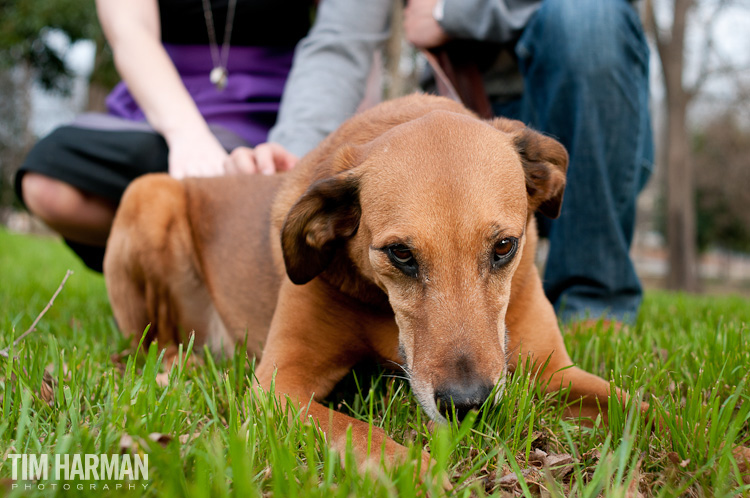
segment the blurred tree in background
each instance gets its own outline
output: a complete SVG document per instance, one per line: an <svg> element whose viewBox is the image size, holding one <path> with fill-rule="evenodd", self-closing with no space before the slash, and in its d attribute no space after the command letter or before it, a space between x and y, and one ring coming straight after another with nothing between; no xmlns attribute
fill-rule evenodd
<svg viewBox="0 0 750 498"><path fill-rule="evenodd" d="M750 156L750 131L747 126L742 126L736 114L729 112L715 118L700 132L695 135L693 143L693 158L695 170L698 244L701 251L713 248L719 248L750 253L750 168L747 163Z"/></svg>
<svg viewBox="0 0 750 498"><path fill-rule="evenodd" d="M97 20L94 0L0 0L0 209L13 202L14 196L10 182L13 174L36 138L29 126L31 109L31 86L36 81L46 90L68 95L72 87L73 76L64 61L66 54L49 43L51 33L56 31L66 35L71 45L79 40L90 39L96 43L97 53L92 78L92 89L89 96L89 108L100 109L107 89L112 87L117 78L110 53L107 48Z"/></svg>
<svg viewBox="0 0 750 498"><path fill-rule="evenodd" d="M715 188L705 185L699 191L694 153L688 117L694 105L703 95L708 84L719 79L737 79L749 69L747 63L738 63L736 58L719 49L718 39L723 35L717 27L720 20L728 15L748 15L749 3L745 0L644 0L644 24L654 42L661 67L661 78L665 95L664 102L665 117L661 136L663 157L661 161L666 172L666 201L663 212L669 265L666 281L667 288L691 291L699 291L698 258L699 244L706 243L707 230L719 217L719 200L714 197ZM689 57L694 61L695 69L689 72L687 64ZM694 53L690 53L690 26L692 33ZM714 182L729 180L715 173ZM718 165L703 164L715 170ZM663 14L660 20L657 14L660 9ZM700 200L701 206L696 206L696 199ZM709 153L704 146L703 153ZM715 213L707 218L709 212Z"/></svg>
<svg viewBox="0 0 750 498"><path fill-rule="evenodd" d="M47 36L51 30L58 30L66 34L72 43L82 39L95 39L99 32L94 0L0 0L0 65L4 71L16 69L20 66L29 73L30 78L37 80L46 89L66 93L70 91L71 75L63 60L64 55L48 44Z"/></svg>

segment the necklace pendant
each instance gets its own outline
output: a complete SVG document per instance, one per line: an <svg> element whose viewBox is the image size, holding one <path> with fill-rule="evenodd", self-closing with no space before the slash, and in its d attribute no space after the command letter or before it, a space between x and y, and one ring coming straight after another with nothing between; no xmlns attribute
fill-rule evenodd
<svg viewBox="0 0 750 498"><path fill-rule="evenodd" d="M222 91L226 87L228 78L228 74L225 68L220 66L217 66L212 69L210 73L209 78L212 84L216 87L218 91Z"/></svg>

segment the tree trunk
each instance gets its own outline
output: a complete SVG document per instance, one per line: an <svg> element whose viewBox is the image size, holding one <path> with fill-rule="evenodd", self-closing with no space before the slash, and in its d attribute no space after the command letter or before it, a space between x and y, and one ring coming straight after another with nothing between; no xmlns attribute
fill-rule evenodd
<svg viewBox="0 0 750 498"><path fill-rule="evenodd" d="M99 73L106 65L111 63L108 54L105 52L106 48L106 41L102 34L95 39L95 57L91 76L89 79L87 104L86 109L87 112L106 112L107 109L105 101L110 89L103 83Z"/></svg>
<svg viewBox="0 0 750 498"><path fill-rule="evenodd" d="M684 48L687 14L694 5L693 0L675 0L673 21L670 40L666 41L657 39L660 59L662 64L666 92L667 114L667 193L667 237L669 264L667 283L668 288L694 292L698 290L697 258L697 236L696 231L693 171L690 160L690 144L686 121L688 108L691 102L693 95L685 89L683 80L684 60Z"/></svg>
<svg viewBox="0 0 750 498"><path fill-rule="evenodd" d="M106 102L106 98L109 92L109 89L94 81L90 81L88 88L88 96L86 108L86 112L107 112Z"/></svg>
<svg viewBox="0 0 750 498"><path fill-rule="evenodd" d="M668 135L667 170L667 235L669 262L669 271L667 277L667 286L671 289L694 292L698 290L697 259L697 240L695 215L693 171L690 159L690 147L686 125L687 98L683 98L669 105L667 120Z"/></svg>

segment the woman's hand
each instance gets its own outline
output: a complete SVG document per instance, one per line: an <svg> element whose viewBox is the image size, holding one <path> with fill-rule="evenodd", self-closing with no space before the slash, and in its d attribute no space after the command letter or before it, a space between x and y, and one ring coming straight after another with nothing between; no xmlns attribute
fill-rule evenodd
<svg viewBox="0 0 750 498"><path fill-rule="evenodd" d="M169 150L168 164L170 176L179 179L187 177L197 177L220 176L225 174L224 165L228 155L214 135L209 130L203 131L191 129L169 135L167 139Z"/></svg>
<svg viewBox="0 0 750 498"><path fill-rule="evenodd" d="M239 147L233 150L226 159L224 163L224 169L227 174L255 174L259 173L269 175L279 172L291 170L296 164L299 158L295 155L289 152L282 146L276 143L265 143L257 145L255 148Z"/></svg>
<svg viewBox="0 0 750 498"><path fill-rule="evenodd" d="M162 44L158 0L96 0L97 10L104 32L113 51L116 67L152 127L165 137L169 149L168 168L170 175L176 178L191 176L215 176L224 174L223 164L227 154L214 136L182 81L178 72Z"/></svg>

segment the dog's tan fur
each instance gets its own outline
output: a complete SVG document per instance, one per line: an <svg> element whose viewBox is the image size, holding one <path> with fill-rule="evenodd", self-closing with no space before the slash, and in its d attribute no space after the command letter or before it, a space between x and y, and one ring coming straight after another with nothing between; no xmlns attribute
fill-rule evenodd
<svg viewBox="0 0 750 498"><path fill-rule="evenodd" d="M309 411L335 447L343 447L349 426L359 458L366 459L368 425L318 404L357 361L373 357L404 365L419 403L433 419L441 419L434 397L443 386L502 383L519 356L531 355L538 366L549 361L540 376L551 391L570 386L570 397L583 399L575 414L606 416L610 386L603 379L574 367L565 349L553 308L544 296L534 261L536 236L533 214L537 209L553 217L559 214L568 156L561 144L510 120L481 121L457 103L437 97L412 96L383 104L349 120L287 174L270 177L252 176L176 181L163 174L139 178L126 192L115 221L105 260L105 274L115 317L123 332L138 337L150 322L150 337L167 346L185 339L184 332L195 330L197 344L230 347L247 337L248 351L261 359L255 372L261 385L268 388L276 369L275 390L304 406L313 397ZM410 247L420 267L413 277L395 267L385 248L396 243ZM506 265L495 268L490 264L499 239L517 237L518 253ZM382 444L389 462L404 455L404 449L375 428L373 443L376 458Z"/></svg>

